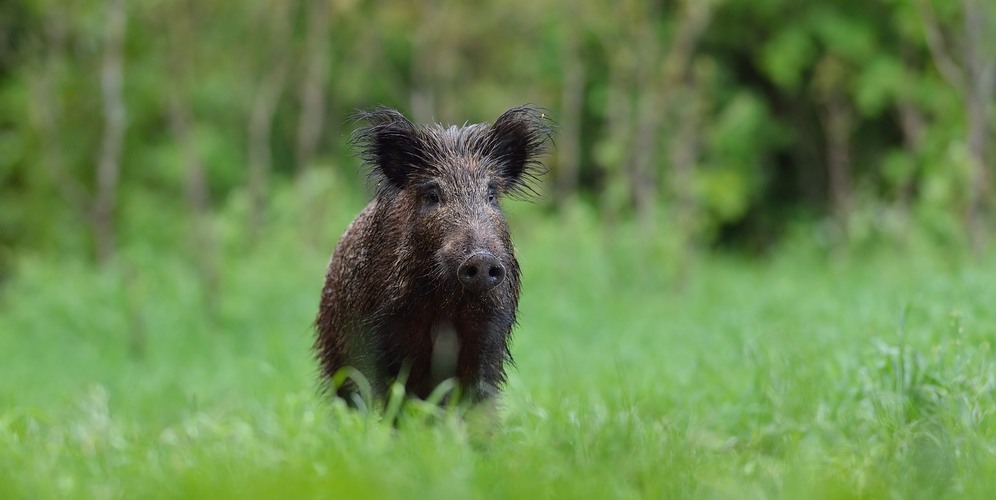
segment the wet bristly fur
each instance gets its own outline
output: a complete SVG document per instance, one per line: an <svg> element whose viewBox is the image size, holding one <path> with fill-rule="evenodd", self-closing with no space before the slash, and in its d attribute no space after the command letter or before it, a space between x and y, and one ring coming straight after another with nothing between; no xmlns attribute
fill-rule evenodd
<svg viewBox="0 0 996 500"><path fill-rule="evenodd" d="M532 194L531 182L544 171L539 159L550 142L550 130L543 115L531 107L516 107L502 114L494 123L447 127L413 124L398 112L383 107L357 115L369 125L356 131L352 139L377 186L375 197L344 232L333 254L326 275L317 321L316 353L326 385L346 366L357 370L370 385L375 398L382 399L392 381L403 381L409 395L425 399L442 380L454 378L463 396L476 403L494 396L506 380L505 366L510 363L509 338L515 321L520 289L520 271L499 202L500 196ZM505 277L496 287L477 293L464 288L457 276L457 269L471 254L491 254L505 268ZM353 377L335 389L347 401L356 401L358 386Z"/></svg>

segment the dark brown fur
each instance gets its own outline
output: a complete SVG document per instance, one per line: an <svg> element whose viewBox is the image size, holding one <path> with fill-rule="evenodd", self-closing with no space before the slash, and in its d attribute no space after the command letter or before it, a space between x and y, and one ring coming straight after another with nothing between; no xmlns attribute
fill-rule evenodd
<svg viewBox="0 0 996 500"><path fill-rule="evenodd" d="M542 115L530 107L517 107L503 114L493 125L480 124L461 127L416 126L394 110L383 108L359 114L370 125L357 131L353 138L378 185L375 197L345 231L334 252L327 271L317 319L316 351L326 385L345 367L356 368L370 384L374 398L382 399L393 380L403 380L408 394L425 399L441 381L454 377L463 395L475 403L493 397L506 380L505 365L511 361L508 341L515 321L520 289L520 271L498 199L503 194L532 192L527 183L541 173L539 159L551 135ZM473 255L486 256L497 281L501 266L504 278L492 288L479 292L456 274ZM337 386L337 395L357 404L358 386L354 377Z"/></svg>

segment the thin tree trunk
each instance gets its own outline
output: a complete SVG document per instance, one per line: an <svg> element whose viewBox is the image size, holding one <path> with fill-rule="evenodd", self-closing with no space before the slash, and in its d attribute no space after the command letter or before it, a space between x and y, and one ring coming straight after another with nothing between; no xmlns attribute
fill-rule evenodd
<svg viewBox="0 0 996 500"><path fill-rule="evenodd" d="M958 65L944 42L940 26L927 0L918 0L915 5L924 30L933 61L944 78L962 94L966 118L966 143L970 172L967 203L965 209L965 224L971 246L977 255L982 253L988 236L987 224L990 216L993 174L988 155L988 146L992 133L989 110L996 95L996 55L993 50L994 40L991 34L992 3L975 0L962 0L963 17L962 66Z"/></svg>
<svg viewBox="0 0 996 500"><path fill-rule="evenodd" d="M683 230L690 234L695 231L694 224L699 203L691 194L695 166L698 156L701 110L700 95L695 86L692 65L699 41L711 22L712 6L710 2L689 0L682 4L681 16L677 22L676 31L664 57L659 109L668 114L673 130L669 139L670 151L670 197L675 206L677 219Z"/></svg>
<svg viewBox="0 0 996 500"><path fill-rule="evenodd" d="M271 73L265 76L257 91L252 104L247 130L249 142L248 158L249 168L249 183L248 188L250 201L249 230L251 241L255 241L264 222L266 197L272 165L271 133L273 121L279 99L284 87L286 71L282 64L277 66Z"/></svg>
<svg viewBox="0 0 996 500"><path fill-rule="evenodd" d="M625 168L628 157L624 153L632 148L633 127L635 122L633 118L634 112L630 97L631 90L626 83L629 74L628 68L619 63L610 66L608 81L608 113L607 117L609 136L606 140L615 145L611 150L621 152L606 159L606 182L601 194L602 200L600 205L607 207L605 221L611 228L631 199Z"/></svg>
<svg viewBox="0 0 996 500"><path fill-rule="evenodd" d="M195 131L197 122L191 104L191 90L192 78L198 66L197 52L191 46L197 32L195 6L191 1L181 1L164 8L162 29L167 33L168 68L173 76L173 83L168 90L167 117L170 129L180 150L185 172L184 191L188 214L193 229L188 240L190 251L196 261L208 313L213 316L217 313L220 293L220 275L217 259L218 244L210 223L210 193L207 169L200 151Z"/></svg>
<svg viewBox="0 0 996 500"><path fill-rule="evenodd" d="M121 167L121 160L125 126L125 105L123 97L123 44L126 23L125 0L108 0L104 52L101 68L101 82L104 117L104 133L97 168L97 189L93 212L94 233L98 260L105 263L113 258L116 245L114 220L116 215L117 199L117 191Z"/></svg>
<svg viewBox="0 0 996 500"><path fill-rule="evenodd" d="M572 31L569 35L565 56L565 72L562 90L561 114L557 153L558 158L557 187L557 201L562 204L576 194L578 188L581 156L581 123L584 105L585 68L581 53L578 31Z"/></svg>
<svg viewBox="0 0 996 500"><path fill-rule="evenodd" d="M652 228L657 201L658 187L656 168L659 156L658 144L663 116L659 103L660 99L657 90L652 88L652 78L648 73L646 85L641 85L642 90L638 98L638 105L635 111L637 121L633 155L630 165L630 178L632 195L637 216L647 228Z"/></svg>
<svg viewBox="0 0 996 500"><path fill-rule="evenodd" d="M933 62L944 79L955 88L961 90L965 89L965 78L962 70L952 57L944 39L940 25L928 0L915 0L914 5L917 11L919 19L924 30L925 37Z"/></svg>
<svg viewBox="0 0 996 500"><path fill-rule="evenodd" d="M654 27L648 20L657 18L657 13L650 7L640 6L637 14L646 17L636 26L634 44L641 49L635 56L634 79L635 106L633 114L635 120L633 144L627 164L631 195L636 216L648 231L654 228L653 222L657 201L658 187L656 171L656 164L659 156L657 147L664 115L661 105L664 91L659 85L660 77L661 52Z"/></svg>
<svg viewBox="0 0 996 500"><path fill-rule="evenodd" d="M56 66L61 58L66 57L64 20L60 15L54 14L47 19L45 37L48 54L38 77L31 79L29 84L32 106L37 124L43 157L42 164L52 181L56 190L73 211L82 214L91 214L90 195L81 183L67 171L65 153L60 140L63 136L59 119L62 105L59 92L54 88L56 77Z"/></svg>
<svg viewBox="0 0 996 500"><path fill-rule="evenodd" d="M214 315L218 310L218 297L220 293L220 276L216 255L217 243L209 220L210 196L206 170L192 128L193 119L185 101L176 91L171 96L169 110L169 121L171 130L182 151L182 156L186 165L185 194L194 232L190 240L192 251L196 257L204 289L205 301L209 314Z"/></svg>
<svg viewBox="0 0 996 500"><path fill-rule="evenodd" d="M313 0L308 11L305 60L305 74L300 87L300 110L295 151L296 166L299 173L308 167L313 160L322 131L325 114L326 87L329 79L329 70L330 44L329 35L331 10L329 0Z"/></svg>
<svg viewBox="0 0 996 500"><path fill-rule="evenodd" d="M167 114L170 128L179 146L186 166L184 189L186 201L195 220L199 220L206 215L210 205L210 198L206 168L200 154L194 133L195 121L190 105L191 77L197 64L197 55L190 44L195 32L189 12L193 6L188 3L178 3L178 8L167 10L168 20L162 27L169 32L168 43L168 66L175 82L168 88Z"/></svg>
<svg viewBox="0 0 996 500"><path fill-rule="evenodd" d="M904 147L909 155L914 158L918 157L922 148L926 119L922 111L910 101L905 99L898 103L899 122L903 137ZM903 179L899 188L899 201L904 212L908 212L913 204L915 181L914 175L911 173L908 177Z"/></svg>
<svg viewBox="0 0 996 500"><path fill-rule="evenodd" d="M996 58L993 54L992 37L987 38L990 14L978 0L963 0L965 37L964 50L966 85L965 109L967 120L967 145L971 171L970 197L967 209L967 223L971 244L977 255L983 253L988 235L987 224L989 216L992 175L988 154L988 143L991 139L991 125L989 117L989 110L996 96Z"/></svg>
<svg viewBox="0 0 996 500"><path fill-rule="evenodd" d="M711 21L712 7L710 3L694 0L688 0L683 7L683 14L678 23L677 30L670 44L663 63L664 71L662 82L662 106L665 111L678 104L675 100L675 95L684 95L683 89L689 86L688 80L692 75L691 68L698 42ZM683 118L678 118L679 123Z"/></svg>
<svg viewBox="0 0 996 500"><path fill-rule="evenodd" d="M697 262L698 250L702 237L702 230L700 221L701 203L694 194L694 177L700 154L702 122L704 112L702 95L695 81L690 81L687 85L671 94L673 109L671 116L675 117L676 129L671 137L669 154L671 182L671 193L674 224L679 228L678 235L681 244L676 259L677 264L674 268L673 283L676 289L682 290L690 283Z"/></svg>
<svg viewBox="0 0 996 500"><path fill-rule="evenodd" d="M288 6L279 3L273 6L274 16L261 21L271 25L269 41L270 51L263 61L262 69L263 74L254 96L247 125L249 177L248 181L249 209L248 231L250 243L255 243L265 220L266 197L269 187L269 179L272 168L272 158L271 139L273 122L281 96L285 87L288 70L286 52L290 27L290 15Z"/></svg>
<svg viewBox="0 0 996 500"><path fill-rule="evenodd" d="M852 74L848 66L832 54L828 54L820 59L814 71L811 83L811 93L817 104L816 112L820 123L823 140L822 158L827 176L826 192L831 216L842 237L846 239L849 233L848 220L850 216L852 199L852 128L854 124L854 110L848 96L842 91Z"/></svg>
<svg viewBox="0 0 996 500"><path fill-rule="evenodd" d="M643 19L635 20L634 45L640 48L636 55L632 72L634 81L635 107L633 111L634 127L634 136L627 164L629 187L636 216L649 231L654 227L653 218L657 202L658 187L656 171L656 164L659 156L657 147L664 115L661 104L665 90L659 86L661 58L660 44L651 20L657 18L657 12L651 7L635 2L633 6L635 15Z"/></svg>
<svg viewBox="0 0 996 500"><path fill-rule="evenodd" d="M686 0L682 7L682 14L677 24L674 38L670 41L668 53L665 55L663 84L667 88L680 84L687 78L691 62L697 48L698 43L711 21L712 9L712 3L708 1L694 0Z"/></svg>
<svg viewBox="0 0 996 500"><path fill-rule="evenodd" d="M847 235L848 225L847 220L850 214L852 197L852 162L851 141L852 113L846 98L835 90L824 105L824 130L826 141L826 158L829 180L829 197L833 214L843 234Z"/></svg>
<svg viewBox="0 0 996 500"><path fill-rule="evenodd" d="M907 239L910 227L909 223L915 200L915 188L917 184L919 165L926 123L926 119L922 111L907 97L902 97L898 103L899 123L903 138L903 145L909 159L913 163L909 172L904 172L898 181L895 205L903 223L901 236L904 242Z"/></svg>
<svg viewBox="0 0 996 500"><path fill-rule="evenodd" d="M673 111L677 127L672 138L669 158L671 165L672 196L679 225L687 232L693 230L699 204L692 194L695 168L699 158L700 146L700 130L703 111L701 102L702 98L697 88L693 84L686 87L676 95L682 97L681 102L675 102Z"/></svg>

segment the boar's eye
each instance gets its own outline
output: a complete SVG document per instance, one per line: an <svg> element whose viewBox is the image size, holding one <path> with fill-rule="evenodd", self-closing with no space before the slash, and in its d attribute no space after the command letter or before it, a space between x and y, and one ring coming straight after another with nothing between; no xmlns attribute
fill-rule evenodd
<svg viewBox="0 0 996 500"><path fill-rule="evenodd" d="M490 203L495 203L497 199L497 193L495 188L490 186L488 187L487 196L487 201Z"/></svg>
<svg viewBox="0 0 996 500"><path fill-rule="evenodd" d="M441 196L438 187L434 186L428 186L422 193L422 197L424 201L427 205L438 205L441 201Z"/></svg>

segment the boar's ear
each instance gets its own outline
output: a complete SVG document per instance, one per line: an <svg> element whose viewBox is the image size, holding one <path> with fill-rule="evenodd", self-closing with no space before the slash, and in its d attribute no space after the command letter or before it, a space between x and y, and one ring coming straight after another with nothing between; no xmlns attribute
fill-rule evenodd
<svg viewBox="0 0 996 500"><path fill-rule="evenodd" d="M484 148L485 154L497 163L498 175L505 183L504 191L521 195L536 194L529 182L535 180L546 171L539 159L546 151L552 135L552 131L545 114L534 108L527 106L520 106L509 110L502 114L487 131Z"/></svg>
<svg viewBox="0 0 996 500"><path fill-rule="evenodd" d="M425 142L419 129L396 110L384 107L380 107L367 111L360 111L354 114L354 118L368 122L368 126L355 131L351 139L353 146L358 149L358 155L371 170L372 175L381 176L398 189L404 187L411 173L425 166Z"/></svg>

